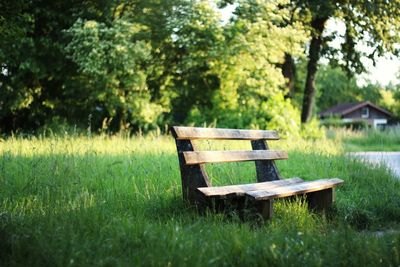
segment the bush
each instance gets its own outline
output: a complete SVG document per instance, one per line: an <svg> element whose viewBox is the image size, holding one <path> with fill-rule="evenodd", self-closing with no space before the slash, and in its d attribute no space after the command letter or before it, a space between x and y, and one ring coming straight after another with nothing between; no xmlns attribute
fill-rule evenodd
<svg viewBox="0 0 400 267"><path fill-rule="evenodd" d="M360 130L367 129L371 127L366 121L359 121L345 122L339 118L332 117L321 121L321 125L322 125L328 128L344 128L354 130Z"/></svg>

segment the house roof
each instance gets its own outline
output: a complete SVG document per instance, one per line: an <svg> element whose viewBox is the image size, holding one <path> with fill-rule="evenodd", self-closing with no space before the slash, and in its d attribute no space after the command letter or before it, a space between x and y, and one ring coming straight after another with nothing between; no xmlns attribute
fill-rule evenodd
<svg viewBox="0 0 400 267"><path fill-rule="evenodd" d="M324 117L334 115L338 115L342 116L350 113L358 109L365 107L365 106L369 106L391 117L392 117L392 114L388 111L382 108L375 105L368 101L363 101L365 102L349 103L343 103L330 108L324 111L319 113L319 116Z"/></svg>

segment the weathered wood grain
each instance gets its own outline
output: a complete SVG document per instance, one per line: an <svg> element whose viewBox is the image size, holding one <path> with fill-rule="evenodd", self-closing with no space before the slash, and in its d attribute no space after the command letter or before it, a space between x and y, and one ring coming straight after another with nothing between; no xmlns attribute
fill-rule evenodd
<svg viewBox="0 0 400 267"><path fill-rule="evenodd" d="M299 178L289 178L291 179L286 179L269 182L254 183L250 184L232 185L225 186L209 187L203 187L197 189L207 197L214 197L237 196L243 196L247 192L253 191L268 190L279 187L303 182L303 180Z"/></svg>
<svg viewBox="0 0 400 267"><path fill-rule="evenodd" d="M281 198L294 195L300 194L304 194L308 193L327 189L343 183L343 180L336 178L332 178L328 179L323 179L312 181L300 183L292 185L285 186L279 187L272 189L267 190L251 191L246 193L246 195L256 200L265 200L275 198Z"/></svg>
<svg viewBox="0 0 400 267"><path fill-rule="evenodd" d="M257 181L260 182L272 181L281 179L279 172L274 161L270 160L256 160L255 163L256 167ZM269 150L268 143L264 140L253 140L251 141L252 149L255 150Z"/></svg>
<svg viewBox="0 0 400 267"><path fill-rule="evenodd" d="M173 126L173 132L175 139L207 139L244 140L278 140L279 138L278 132L273 130L242 130L234 129L212 128L193 127Z"/></svg>
<svg viewBox="0 0 400 267"><path fill-rule="evenodd" d="M308 201L308 206L310 210L320 211L328 209L333 203L335 200L335 192L334 188L329 188L324 190L307 193L306 198L307 203Z"/></svg>
<svg viewBox="0 0 400 267"><path fill-rule="evenodd" d="M205 163L238 162L242 161L265 160L273 160L286 159L289 157L285 151L259 150L254 150L252 151L203 151L183 152L184 157L186 165L201 164Z"/></svg>
<svg viewBox="0 0 400 267"><path fill-rule="evenodd" d="M194 204L198 204L205 201L201 196L197 190L198 187L206 187L211 186L209 181L208 176L204 169L203 165L186 165L185 160L183 154L184 151L192 151L195 149L193 144L191 140L176 140L177 149L180 168L182 183L183 198Z"/></svg>
<svg viewBox="0 0 400 267"><path fill-rule="evenodd" d="M262 217L262 218L267 220L272 218L274 212L273 211L273 204L274 200L273 199L269 199L267 200L255 201L255 203L254 204L257 211Z"/></svg>

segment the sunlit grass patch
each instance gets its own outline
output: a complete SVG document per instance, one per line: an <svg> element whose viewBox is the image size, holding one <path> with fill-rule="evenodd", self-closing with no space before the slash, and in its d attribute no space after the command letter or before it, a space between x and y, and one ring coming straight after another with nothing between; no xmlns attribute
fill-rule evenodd
<svg viewBox="0 0 400 267"><path fill-rule="evenodd" d="M27 139L9 138L0 144L0 241L0 265L25 266L56 265L60 266L105 265L132 266L205 266L258 265L283 266L306 265L314 266L337 265L373 265L394 266L398 265L400 237L392 232L378 238L368 232L399 229L400 211L400 183L383 167L367 167L360 162L342 155L341 147L330 140L311 141L299 140L286 140L271 143L271 147L287 149L289 153L289 160L276 162L284 178L300 177L306 180L331 177L340 177L346 182L337 189L336 202L333 208L323 215L308 211L306 202L300 198L293 201L278 200L275 204L275 214L272 220L259 224L248 220L242 221L237 217L211 212L201 215L181 199L181 182L175 144L171 136L115 136L32 138ZM214 184L241 183L255 181L254 162L215 164L206 167ZM226 149L249 149L249 142L223 144ZM212 149L211 143L205 143L203 149Z"/></svg>
<svg viewBox="0 0 400 267"><path fill-rule="evenodd" d="M328 135L331 140L334 140L339 143L343 143L343 149L349 152L358 151L400 151L400 127L393 127L383 130L379 130L371 129L360 131L354 131L342 129L336 129L328 131Z"/></svg>

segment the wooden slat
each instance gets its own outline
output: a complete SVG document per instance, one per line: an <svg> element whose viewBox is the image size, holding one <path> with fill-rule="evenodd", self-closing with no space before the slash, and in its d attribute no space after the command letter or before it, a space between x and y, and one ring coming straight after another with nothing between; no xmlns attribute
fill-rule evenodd
<svg viewBox="0 0 400 267"><path fill-rule="evenodd" d="M178 154L179 163L181 175L182 186L183 198L193 204L198 204L202 203L202 198L199 198L199 194L200 195L196 189L199 187L207 187L211 186L207 173L202 165L186 165L184 157L181 151L193 151L196 149L195 146L191 140L175 140L177 148Z"/></svg>
<svg viewBox="0 0 400 267"><path fill-rule="evenodd" d="M254 191L267 190L282 186L284 186L299 183L304 181L299 178L291 178L289 179L279 180L268 182L255 183L251 184L231 185L226 186L208 187L202 187L197 189L206 196L210 197L214 197L219 196L217 197L232 196L243 196L247 192Z"/></svg>
<svg viewBox="0 0 400 267"><path fill-rule="evenodd" d="M200 164L207 163L230 162L248 161L259 160L273 160L286 159L289 157L285 151L261 150L254 150L252 151L203 151L183 152L184 157L186 165Z"/></svg>
<svg viewBox="0 0 400 267"><path fill-rule="evenodd" d="M323 179L291 185L279 187L273 189L253 191L248 192L245 194L256 200L265 200L273 198L280 198L299 194L303 194L322 190L326 189L331 188L339 184L343 183L343 180L336 178L332 178L328 179Z"/></svg>
<svg viewBox="0 0 400 267"><path fill-rule="evenodd" d="M210 139L245 140L278 140L279 138L278 132L273 130L246 130L232 129L212 128L192 127L174 126L172 130L173 134L176 139Z"/></svg>

